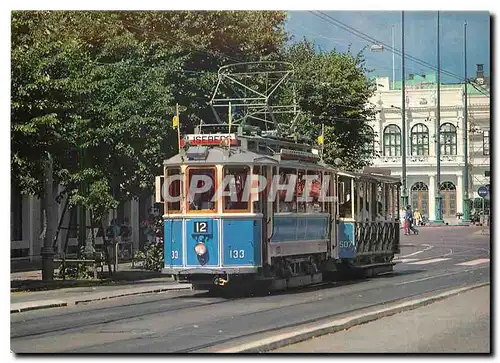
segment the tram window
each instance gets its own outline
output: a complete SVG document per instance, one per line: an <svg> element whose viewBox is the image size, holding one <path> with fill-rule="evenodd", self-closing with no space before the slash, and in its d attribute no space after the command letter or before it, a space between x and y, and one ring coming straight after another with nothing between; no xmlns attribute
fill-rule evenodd
<svg viewBox="0 0 500 363"><path fill-rule="evenodd" d="M303 170L298 170L297 177L297 181L296 194L297 198L301 198L304 196L305 182L305 171ZM306 202L301 201L297 201L297 211L301 213L307 212L306 211Z"/></svg>
<svg viewBox="0 0 500 363"><path fill-rule="evenodd" d="M353 218L352 211L352 205L353 201L352 198L351 181L350 177L340 175L339 178L339 186L338 190L339 196L339 216L342 218Z"/></svg>
<svg viewBox="0 0 500 363"><path fill-rule="evenodd" d="M311 201L306 204L306 209L307 213L323 212L323 203L324 202L320 201L322 181L321 172L317 171L307 170L307 174L312 180L309 185L309 196ZM316 176L313 178L310 176Z"/></svg>
<svg viewBox="0 0 500 363"><path fill-rule="evenodd" d="M256 213L261 213L263 210L263 204L266 200L267 202L266 189L259 191L258 194L254 191L252 195L253 205L253 212ZM254 188L257 184L257 178L260 176L264 175L264 173L265 167L258 166L254 166L253 169L253 184Z"/></svg>
<svg viewBox="0 0 500 363"><path fill-rule="evenodd" d="M278 190L279 206L279 212L283 213L284 212L297 212L296 195L296 188L293 192L287 193L287 188L282 190ZM291 175L296 175L296 169L280 169L279 185L286 185L292 188L294 187L290 185L291 179Z"/></svg>
<svg viewBox="0 0 500 363"><path fill-rule="evenodd" d="M180 201L167 202L167 209L168 213L180 212L181 208L180 196L181 192L181 181L174 177L180 174L180 168L167 168L167 179L172 178L172 182L168 184L168 196L172 198L178 198Z"/></svg>
<svg viewBox="0 0 500 363"><path fill-rule="evenodd" d="M216 185L215 181L216 179L216 169L213 167L209 168L188 168L188 211L216 211L216 204L213 197L214 197ZM190 189L199 188L205 188L205 181L210 184L207 191L195 193L195 191Z"/></svg>
<svg viewBox="0 0 500 363"><path fill-rule="evenodd" d="M232 191L232 192L237 194L224 195L223 200L223 208L225 212L236 211L249 211L249 195L245 195L245 189L249 173L249 167L235 166L224 166L224 173L225 185L224 190L225 194ZM228 184L226 178L229 178L230 182ZM234 186L232 189L230 184Z"/></svg>

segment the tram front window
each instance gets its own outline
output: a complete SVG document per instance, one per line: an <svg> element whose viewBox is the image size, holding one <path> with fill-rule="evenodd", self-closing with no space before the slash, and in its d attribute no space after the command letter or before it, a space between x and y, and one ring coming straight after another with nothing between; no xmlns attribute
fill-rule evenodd
<svg viewBox="0 0 500 363"><path fill-rule="evenodd" d="M214 200L214 196L216 188L216 169L212 167L213 168L188 168L188 207L188 211L216 211L216 204Z"/></svg>
<svg viewBox="0 0 500 363"><path fill-rule="evenodd" d="M225 212L229 212L236 211L240 212L245 211L249 211L249 195L248 190L245 189L249 172L249 167L230 167L226 166L224 169L224 201L223 208ZM226 194L230 193L230 195Z"/></svg>

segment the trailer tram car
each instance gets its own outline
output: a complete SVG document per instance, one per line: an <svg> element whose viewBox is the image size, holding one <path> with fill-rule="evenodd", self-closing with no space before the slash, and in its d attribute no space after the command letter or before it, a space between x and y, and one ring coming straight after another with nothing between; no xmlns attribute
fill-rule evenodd
<svg viewBox="0 0 500 363"><path fill-rule="evenodd" d="M241 125L235 134L207 133L196 127L195 134L185 135L182 141L184 149L178 154L164 162L164 175L157 177L156 198L164 203L164 243L165 265L162 273L174 275L178 281L192 283L194 289L228 289L245 286L262 286L270 290L283 289L319 283L334 275L356 270L372 275L393 270L393 256L399 252L399 179L391 176L384 170L373 169L357 173L342 171L322 162L311 146L297 143L293 140L253 133L244 133ZM270 188L257 192L251 192L250 199L245 200L241 186L260 175L270 182L277 175L281 182L290 174L296 175L300 181L304 175L315 175L311 190L312 202L304 202L296 200L303 192L303 184L298 182L292 201L285 200L285 194L278 191L274 200L269 199ZM228 196L212 199L216 189L227 174L234 177L238 199L235 203ZM190 196L188 187L195 176L209 177L213 187L202 193ZM163 198L161 187L173 197L178 197L179 201L169 201ZM321 190L330 198L329 202L317 197ZM163 183L173 177L172 183Z"/></svg>

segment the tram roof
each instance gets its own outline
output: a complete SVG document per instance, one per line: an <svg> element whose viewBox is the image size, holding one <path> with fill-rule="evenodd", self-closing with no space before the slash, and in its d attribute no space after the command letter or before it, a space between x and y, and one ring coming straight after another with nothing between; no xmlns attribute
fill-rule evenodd
<svg viewBox="0 0 500 363"><path fill-rule="evenodd" d="M338 171L337 173L340 175L347 176L356 179L371 181L377 181L389 183L400 183L400 179L398 177L386 175L371 173L361 173L345 171Z"/></svg>
<svg viewBox="0 0 500 363"><path fill-rule="evenodd" d="M191 165L196 165L233 164L237 165L254 164L276 165L280 162L275 158L271 156L259 154L252 151L246 150L236 147L229 149L223 149L219 147L205 147L195 146L189 148L185 155L182 156L178 154L164 161L164 166L179 166L188 163ZM194 155L203 155L203 157L198 159L194 158L188 158L189 154Z"/></svg>

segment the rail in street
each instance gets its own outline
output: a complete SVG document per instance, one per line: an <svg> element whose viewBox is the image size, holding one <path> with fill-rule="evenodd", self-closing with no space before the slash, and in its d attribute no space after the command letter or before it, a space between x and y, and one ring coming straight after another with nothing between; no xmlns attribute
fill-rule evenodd
<svg viewBox="0 0 500 363"><path fill-rule="evenodd" d="M292 330L297 327L356 314L363 309L375 309L380 307L439 294L448 291L490 282L490 237L475 233L477 228L458 228L422 229L419 235L402 237L403 247L394 272L371 279L330 283L308 288L267 295L227 299L196 291L179 291L120 298L112 300L46 310L22 312L11 316L11 348L15 353L50 352L76 352L80 353L101 352L123 353L130 352L197 352L220 351L245 343L262 339L279 331Z"/></svg>

